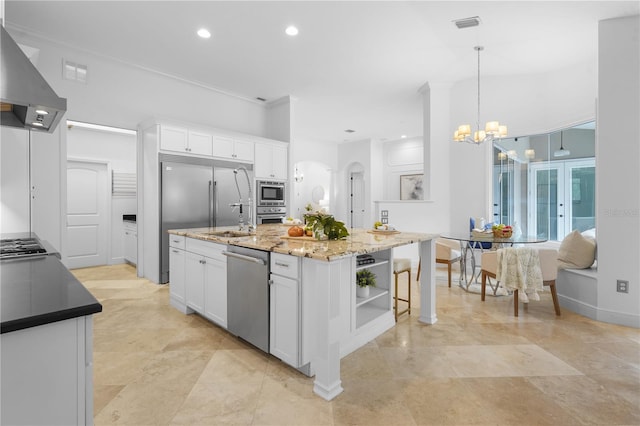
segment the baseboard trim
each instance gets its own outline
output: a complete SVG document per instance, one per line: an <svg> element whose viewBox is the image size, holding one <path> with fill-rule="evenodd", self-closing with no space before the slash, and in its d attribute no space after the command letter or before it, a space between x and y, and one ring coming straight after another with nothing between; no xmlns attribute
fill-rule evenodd
<svg viewBox="0 0 640 426"><path fill-rule="evenodd" d="M561 306L581 315L585 316L591 319L598 321L636 328L640 328L640 316L636 315L602 309L584 302L559 294L558 296Z"/></svg>

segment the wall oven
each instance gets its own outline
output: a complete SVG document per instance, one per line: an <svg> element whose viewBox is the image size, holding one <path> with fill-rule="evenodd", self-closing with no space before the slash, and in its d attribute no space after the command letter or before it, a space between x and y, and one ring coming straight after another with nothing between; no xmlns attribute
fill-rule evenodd
<svg viewBox="0 0 640 426"><path fill-rule="evenodd" d="M286 215L286 207L282 206L278 207L264 207L258 206L257 209L256 221L257 225L264 224L277 224L282 222Z"/></svg>
<svg viewBox="0 0 640 426"><path fill-rule="evenodd" d="M257 181L256 188L257 193L256 200L256 204L258 207L277 206L285 206L286 203L285 182L261 181Z"/></svg>

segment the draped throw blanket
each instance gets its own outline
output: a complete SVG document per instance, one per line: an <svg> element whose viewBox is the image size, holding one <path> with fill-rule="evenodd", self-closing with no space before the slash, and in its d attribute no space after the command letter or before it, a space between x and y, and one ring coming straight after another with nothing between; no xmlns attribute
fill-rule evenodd
<svg viewBox="0 0 640 426"><path fill-rule="evenodd" d="M529 300L529 296L534 300L539 300L538 291L542 291L543 287L542 273L538 253L536 249L524 247L506 248L497 250L497 266L496 277L507 290L518 290L519 299L526 304Z"/></svg>

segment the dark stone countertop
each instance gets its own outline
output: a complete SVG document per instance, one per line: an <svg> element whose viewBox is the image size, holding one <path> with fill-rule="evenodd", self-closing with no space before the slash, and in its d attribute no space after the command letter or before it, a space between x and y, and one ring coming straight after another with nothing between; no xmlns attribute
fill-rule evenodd
<svg viewBox="0 0 640 426"><path fill-rule="evenodd" d="M68 270L55 255L20 259L3 260L0 264L1 303L0 310L1 323L0 332L5 333L65 320L82 316L91 315L102 311L102 306L97 300Z"/></svg>

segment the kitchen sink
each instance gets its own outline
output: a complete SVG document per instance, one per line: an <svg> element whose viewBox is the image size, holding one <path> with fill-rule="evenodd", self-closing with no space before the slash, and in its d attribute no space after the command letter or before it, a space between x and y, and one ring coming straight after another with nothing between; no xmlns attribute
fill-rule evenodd
<svg viewBox="0 0 640 426"><path fill-rule="evenodd" d="M238 238L251 236L251 234L247 232L237 231L220 231L216 232L213 232L206 234L214 237L227 238Z"/></svg>

